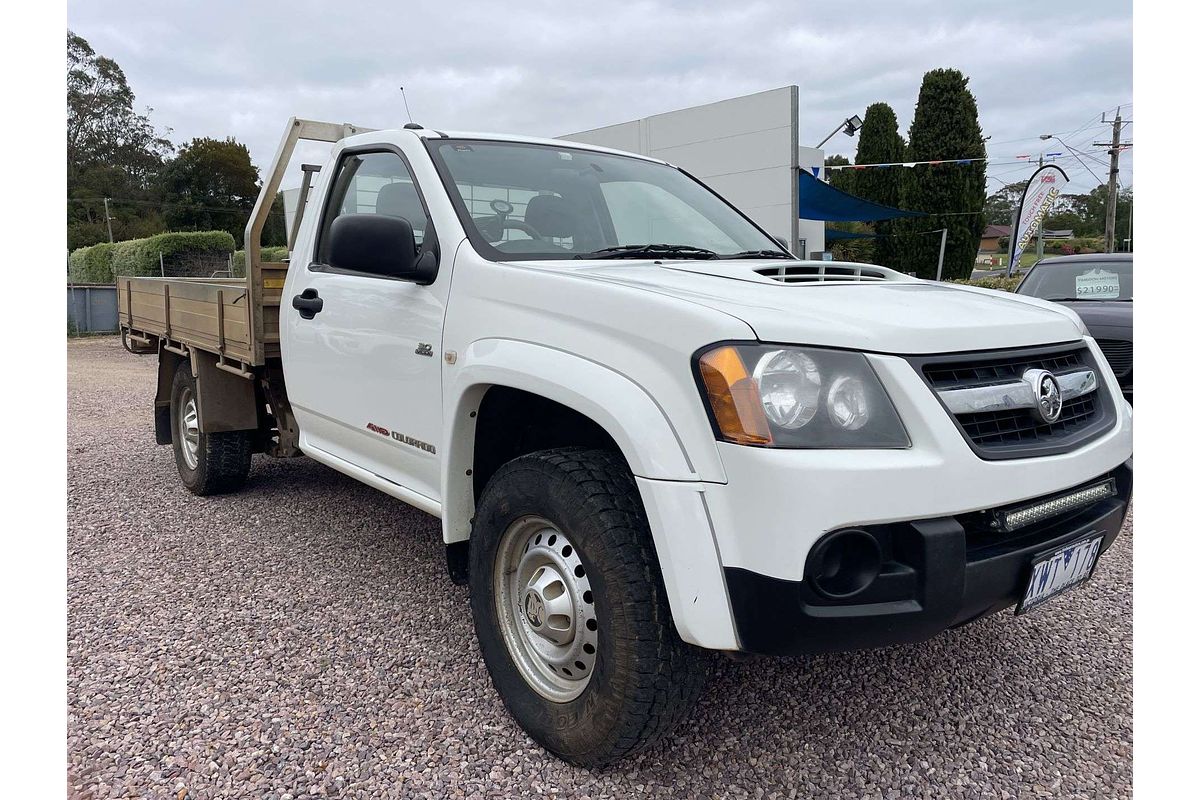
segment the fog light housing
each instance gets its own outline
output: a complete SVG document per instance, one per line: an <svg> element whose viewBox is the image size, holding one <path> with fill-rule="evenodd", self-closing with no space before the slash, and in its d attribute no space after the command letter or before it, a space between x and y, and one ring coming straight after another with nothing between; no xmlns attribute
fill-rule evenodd
<svg viewBox="0 0 1200 800"><path fill-rule="evenodd" d="M845 529L829 533L815 545L808 558L807 576L816 592L827 599L844 600L854 597L867 589L879 575L882 563L882 553L878 540L868 532L860 529Z"/></svg>

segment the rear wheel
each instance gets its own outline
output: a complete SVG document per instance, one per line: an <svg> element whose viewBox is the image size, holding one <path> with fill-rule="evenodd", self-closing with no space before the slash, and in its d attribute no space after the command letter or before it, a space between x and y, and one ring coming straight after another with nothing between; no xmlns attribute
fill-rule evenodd
<svg viewBox="0 0 1200 800"><path fill-rule="evenodd" d="M197 383L187 361L182 361L176 371L173 382L171 400L172 442L178 470L183 483L192 493L203 496L237 491L244 483L250 471L252 447L252 431L202 432L199 424Z"/></svg>
<svg viewBox="0 0 1200 800"><path fill-rule="evenodd" d="M599 767L642 749L664 734L686 715L701 692L711 661L709 653L680 641L673 625L649 529L634 480L619 456L598 450L563 449L530 453L499 468L480 498L471 541L469 578L474 621L484 659L496 687L513 717L537 742L561 758L584 766Z"/></svg>

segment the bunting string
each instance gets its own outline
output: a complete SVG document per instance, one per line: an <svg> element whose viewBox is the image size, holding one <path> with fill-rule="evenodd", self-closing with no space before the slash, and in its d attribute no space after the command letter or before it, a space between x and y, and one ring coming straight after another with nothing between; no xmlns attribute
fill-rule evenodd
<svg viewBox="0 0 1200 800"><path fill-rule="evenodd" d="M815 176L820 177L822 173L844 170L860 170L878 168L910 168L922 165L938 166L943 165L965 165L979 162L990 161L992 166L999 166L1032 162L1036 155L1028 154L1018 154L1007 158L987 157L956 159L948 159L867 164L825 165L808 167ZM1063 157L1064 153L1060 152L1044 153L1040 156L1049 162L1054 162ZM1129 149L1123 145L1120 149Z"/></svg>
<svg viewBox="0 0 1200 800"><path fill-rule="evenodd" d="M825 170L832 171L851 169L855 170L872 168L893 167L914 167L920 165L965 164L989 160L984 156L983 158L951 159L904 162L898 162L871 164L827 165L823 167ZM1015 156L1019 159L1029 156Z"/></svg>

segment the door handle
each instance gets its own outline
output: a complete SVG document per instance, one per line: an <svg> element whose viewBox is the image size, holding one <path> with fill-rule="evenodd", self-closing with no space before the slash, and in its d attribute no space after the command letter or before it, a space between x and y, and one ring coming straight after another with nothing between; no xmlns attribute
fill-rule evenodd
<svg viewBox="0 0 1200 800"><path fill-rule="evenodd" d="M294 296L292 302L292 307L299 311L301 317L305 319L313 319L315 315L323 309L323 300L319 296L317 290L310 288L304 290L301 294Z"/></svg>

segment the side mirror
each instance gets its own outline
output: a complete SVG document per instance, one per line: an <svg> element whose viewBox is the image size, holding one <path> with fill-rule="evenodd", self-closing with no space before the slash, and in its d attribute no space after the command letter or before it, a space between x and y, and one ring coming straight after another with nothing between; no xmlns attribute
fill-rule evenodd
<svg viewBox="0 0 1200 800"><path fill-rule="evenodd" d="M787 241L783 237L776 235L770 235L770 238L786 253L790 253L790 246Z"/></svg>
<svg viewBox="0 0 1200 800"><path fill-rule="evenodd" d="M339 269L410 281L423 285L431 284L437 275L437 259L434 253L426 250L418 252L411 223L403 218L377 214L346 214L335 218L330 228L329 266Z"/></svg>

